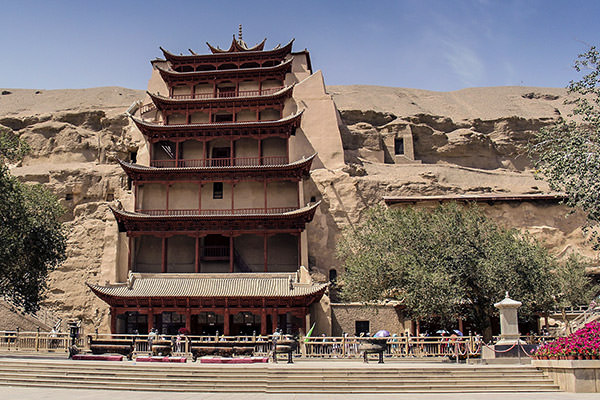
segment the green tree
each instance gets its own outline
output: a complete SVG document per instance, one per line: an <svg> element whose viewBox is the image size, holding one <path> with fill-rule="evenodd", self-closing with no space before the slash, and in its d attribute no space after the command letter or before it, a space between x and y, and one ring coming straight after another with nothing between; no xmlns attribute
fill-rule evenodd
<svg viewBox="0 0 600 400"><path fill-rule="evenodd" d="M568 103L573 104L574 108L568 119L561 118L553 125L538 132L529 146L529 153L541 177L547 180L553 190L561 191L567 194L569 206L581 208L587 212L590 222L595 223L600 222L600 141L600 57L598 51L594 46L588 52L579 55L574 67L577 72L584 74L579 81L570 81L568 89L571 98Z"/></svg>
<svg viewBox="0 0 600 400"><path fill-rule="evenodd" d="M509 291L512 297L524 302L520 312L524 317L546 312L556 305L557 278L553 272L559 267L557 261L533 238L514 229L505 229L487 218L476 205L464 206L451 203L431 209L415 209L411 207L395 209L376 207L368 210L359 226L345 228L337 248L338 257L343 261L344 271L340 280L341 297L352 301L373 302L389 299L401 300L406 306L407 316L417 320L426 320L436 317L448 322L459 317L469 319L477 330L490 334L491 317L498 311L492 305L503 298L505 291Z"/></svg>
<svg viewBox="0 0 600 400"><path fill-rule="evenodd" d="M31 185L22 183L9 173L7 164L21 159L28 150L28 146L10 130L0 130L0 296L4 296L28 312L35 312L39 307L39 302L43 299L48 273L59 265L65 259L66 241L67 235L65 227L59 220L65 211L53 195L40 185Z"/></svg>
<svg viewBox="0 0 600 400"><path fill-rule="evenodd" d="M595 295L598 291L598 287L586 272L586 268L590 265L585 260L575 254L571 254L567 260L563 263L559 264L555 272L557 289L555 294L556 308L560 310L562 315L563 323L568 327L565 308L577 305L587 304Z"/></svg>

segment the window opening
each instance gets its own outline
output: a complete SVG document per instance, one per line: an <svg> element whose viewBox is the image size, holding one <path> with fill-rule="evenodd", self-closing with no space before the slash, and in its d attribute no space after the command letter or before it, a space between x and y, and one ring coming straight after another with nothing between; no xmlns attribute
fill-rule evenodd
<svg viewBox="0 0 600 400"><path fill-rule="evenodd" d="M222 199L223 197L223 182L214 182L213 185L213 199Z"/></svg>
<svg viewBox="0 0 600 400"><path fill-rule="evenodd" d="M362 333L366 335L366 334L370 333L370 321L357 321L359 320L355 321L355 327L356 335L358 336Z"/></svg>

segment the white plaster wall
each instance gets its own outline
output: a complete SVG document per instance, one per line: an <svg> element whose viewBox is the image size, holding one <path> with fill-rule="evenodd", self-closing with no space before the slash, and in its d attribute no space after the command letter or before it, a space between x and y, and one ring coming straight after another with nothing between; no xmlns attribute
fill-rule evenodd
<svg viewBox="0 0 600 400"><path fill-rule="evenodd" d="M295 182L283 181L276 181L267 183L267 204L269 208L274 207L297 207L298 197L297 185Z"/></svg>
<svg viewBox="0 0 600 400"><path fill-rule="evenodd" d="M203 147L204 143L200 141L193 140L189 140L180 144L180 150L182 154L182 159L203 159Z"/></svg>
<svg viewBox="0 0 600 400"><path fill-rule="evenodd" d="M223 199L213 199L213 183L208 183L203 185L202 190L202 209L231 209L231 183L224 183L223 188Z"/></svg>
<svg viewBox="0 0 600 400"><path fill-rule="evenodd" d="M236 121L240 122L249 121L255 121L256 119L256 111L250 110L242 110L236 114Z"/></svg>
<svg viewBox="0 0 600 400"><path fill-rule="evenodd" d="M167 240L168 249L167 256L167 273L190 273L195 272L195 238L187 236L178 235L170 237Z"/></svg>
<svg viewBox="0 0 600 400"><path fill-rule="evenodd" d="M234 246L240 255L253 272L264 272L264 240L263 236L247 234L234 238Z"/></svg>
<svg viewBox="0 0 600 400"><path fill-rule="evenodd" d="M166 209L166 186L162 184L149 183L139 187L138 190L138 198L141 198L141 209L154 209L161 210Z"/></svg>
<svg viewBox="0 0 600 400"><path fill-rule="evenodd" d="M191 119L191 123L197 124L204 123L208 123L209 121L209 114L205 112L196 112L191 114L190 119Z"/></svg>
<svg viewBox="0 0 600 400"><path fill-rule="evenodd" d="M236 141L234 145L235 149L235 157L239 158L246 157L258 157L258 141L254 139L244 138Z"/></svg>
<svg viewBox="0 0 600 400"><path fill-rule="evenodd" d="M244 81L239 83L239 89L240 91L257 90L259 89L259 85L258 81Z"/></svg>
<svg viewBox="0 0 600 400"><path fill-rule="evenodd" d="M173 89L173 95L187 95L191 94L191 87L189 86L174 86Z"/></svg>
<svg viewBox="0 0 600 400"><path fill-rule="evenodd" d="M235 208L260 208L264 207L264 190L262 182L250 181L243 181L236 184L234 188L235 196Z"/></svg>
<svg viewBox="0 0 600 400"><path fill-rule="evenodd" d="M281 114L280 111L273 109L266 109L262 111L261 111L259 115L259 119L262 120L277 120L281 118Z"/></svg>
<svg viewBox="0 0 600 400"><path fill-rule="evenodd" d="M199 203L199 185L195 183L175 183L170 187L169 194L169 209L198 209Z"/></svg>
<svg viewBox="0 0 600 400"><path fill-rule="evenodd" d="M162 244L162 239L154 236L142 236L135 239L134 271L139 272L154 273L161 272Z"/></svg>
<svg viewBox="0 0 600 400"><path fill-rule="evenodd" d="M298 269L298 258L297 260L298 251L297 236L289 234L276 234L278 235L269 236L267 244L268 248L268 266L269 272L296 272Z"/></svg>
<svg viewBox="0 0 600 400"><path fill-rule="evenodd" d="M263 140L262 146L263 156L286 156L286 143L285 139L279 138L268 138Z"/></svg>
<svg viewBox="0 0 600 400"><path fill-rule="evenodd" d="M167 123L168 125L181 124L185 124L186 122L186 116L182 114L172 114L167 117Z"/></svg>

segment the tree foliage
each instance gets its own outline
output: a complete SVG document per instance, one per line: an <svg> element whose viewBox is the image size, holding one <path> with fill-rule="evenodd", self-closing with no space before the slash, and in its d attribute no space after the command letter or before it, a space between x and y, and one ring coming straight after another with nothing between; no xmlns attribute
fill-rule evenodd
<svg viewBox="0 0 600 400"><path fill-rule="evenodd" d="M575 106L568 119L561 118L553 125L538 132L529 147L529 152L537 169L554 190L565 192L568 197L568 205L581 208L586 211L591 222L600 222L600 216L600 150L600 54L594 46L589 51L578 56L574 66L577 72L584 73L580 80L569 82L568 91L575 99L568 101Z"/></svg>
<svg viewBox="0 0 600 400"><path fill-rule="evenodd" d="M468 318L477 330L484 331L490 326L490 317L497 311L492 305L503 298L506 290L514 298L524 302L520 312L524 315L546 312L556 305L559 283L554 272L562 267L540 244L531 237L516 230L503 228L488 218L474 205L463 207L453 202L433 209L415 209L410 207L397 209L378 207L368 210L359 226L346 228L337 246L337 255L343 262L345 270L340 282L342 297L351 301L374 302L389 299L401 300L406 306L407 317L419 320L427 320L436 317L446 321L454 320L458 317ZM569 266L571 270L583 271L583 265L575 260ZM576 296L562 299L576 303L589 300ZM571 284L568 273L561 275L565 287Z"/></svg>
<svg viewBox="0 0 600 400"><path fill-rule="evenodd" d="M65 259L66 241L67 236L66 229L59 219L65 212L54 196L40 185L24 184L11 175L6 164L20 160L28 149L27 145L10 130L0 131L0 296L5 296L17 305L22 307L28 312L36 311L46 288L46 280L49 272L56 267Z"/></svg>

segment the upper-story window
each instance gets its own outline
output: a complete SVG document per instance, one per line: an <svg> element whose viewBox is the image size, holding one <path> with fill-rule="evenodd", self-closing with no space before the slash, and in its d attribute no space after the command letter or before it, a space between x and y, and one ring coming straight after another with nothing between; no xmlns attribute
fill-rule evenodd
<svg viewBox="0 0 600 400"><path fill-rule="evenodd" d="M214 182L213 185L213 199L223 199L223 182Z"/></svg>

